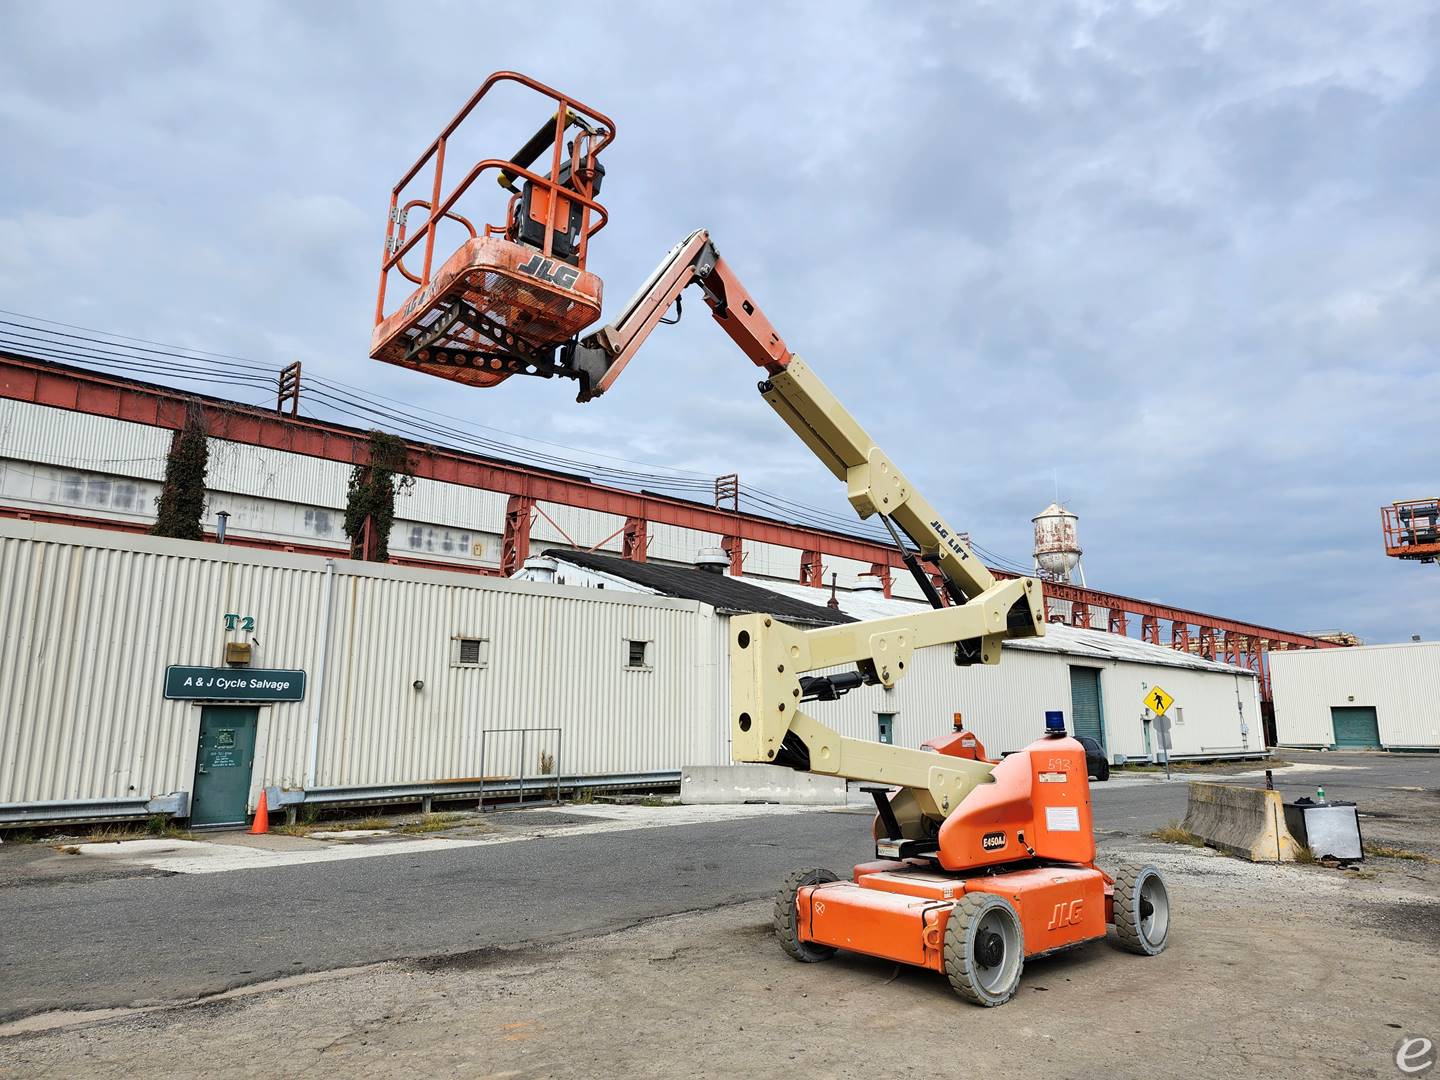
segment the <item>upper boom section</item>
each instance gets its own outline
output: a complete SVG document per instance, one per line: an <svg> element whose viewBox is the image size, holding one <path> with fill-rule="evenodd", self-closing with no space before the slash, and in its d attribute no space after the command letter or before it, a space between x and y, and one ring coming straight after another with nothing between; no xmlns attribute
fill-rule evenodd
<svg viewBox="0 0 1440 1080"><path fill-rule="evenodd" d="M706 230L696 230L667 254L616 319L566 350L567 373L580 381L579 401L585 402L601 395L612 385L631 358L690 284L698 284L714 318L752 362L773 374L783 370L792 358L788 348L719 254Z"/></svg>
<svg viewBox="0 0 1440 1080"><path fill-rule="evenodd" d="M893 534L897 528L917 547L920 556L938 564L950 599L961 604L992 588L996 581L961 537L926 500L812 370L789 349L719 253L706 230L697 230L670 251L616 319L567 350L561 364L581 385L579 400L588 401L606 392L635 353L690 284L697 284L715 319L751 361L770 375L758 386L765 400L837 478L846 482L848 500L862 519L879 514ZM944 603L914 555L900 546L909 567L934 607ZM1043 620L1025 620L1014 625L1015 636L1043 635Z"/></svg>

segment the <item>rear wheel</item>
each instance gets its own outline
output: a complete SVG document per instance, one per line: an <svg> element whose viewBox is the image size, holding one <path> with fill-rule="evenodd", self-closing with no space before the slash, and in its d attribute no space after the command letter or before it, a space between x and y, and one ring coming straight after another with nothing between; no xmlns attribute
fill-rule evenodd
<svg viewBox="0 0 1440 1080"><path fill-rule="evenodd" d="M954 991L966 1000L992 1008L1011 999L1018 989L1024 962L1023 930L1016 909L1004 898L994 894L977 892L965 895L953 908L946 927L944 957L946 974Z"/></svg>
<svg viewBox="0 0 1440 1080"><path fill-rule="evenodd" d="M773 917L776 934L784 951L795 960L811 963L829 959L835 954L836 948L802 940L799 935L798 927L797 894L801 887L838 881L837 875L826 869L817 868L796 871L789 876L776 898Z"/></svg>
<svg viewBox="0 0 1440 1080"><path fill-rule="evenodd" d="M1139 955L1157 955L1166 947L1170 922L1170 904L1167 887L1158 869L1150 865L1142 866L1122 865L1115 874L1113 905L1115 930L1119 946Z"/></svg>

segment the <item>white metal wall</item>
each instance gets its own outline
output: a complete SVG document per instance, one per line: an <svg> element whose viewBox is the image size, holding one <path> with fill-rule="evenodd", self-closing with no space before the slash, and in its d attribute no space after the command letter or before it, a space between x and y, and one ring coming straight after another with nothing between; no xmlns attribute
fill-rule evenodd
<svg viewBox="0 0 1440 1080"><path fill-rule="evenodd" d="M264 593L257 666L314 668L320 576L295 557L273 556L275 563L262 569L212 545L218 556L197 558L189 550L203 545L8 521L0 525L0 802L146 797L191 788L199 710L162 698L164 668L170 664L216 664L226 638L222 616L255 604L262 577Z"/></svg>
<svg viewBox="0 0 1440 1080"><path fill-rule="evenodd" d="M22 462L67 466L107 474L153 480L162 480L172 436L169 429L4 398L0 400L0 457Z"/></svg>
<svg viewBox="0 0 1440 1080"><path fill-rule="evenodd" d="M251 798L262 782L295 786L304 779L310 721L323 699L317 787L421 782L479 776L479 732L486 728L561 726L564 746L530 744L526 772L538 771L540 750L559 751L563 771L584 774L651 771L714 760L707 688L716 684L710 610L693 602L335 561L329 664L323 696L319 678L326 559L6 520L0 522L0 802L138 797L191 789L200 709L162 699L164 668L170 664L218 665L223 649L225 612L255 615L256 667L303 668L311 676L305 701L262 707ZM489 642L488 666L452 667L453 637L477 636ZM628 668L628 640L652 641L648 669ZM485 767L492 774L516 770L513 756Z"/></svg>
<svg viewBox="0 0 1440 1080"><path fill-rule="evenodd" d="M1269 658L1278 742L1293 745L1333 745L1332 707L1367 706L1375 707L1382 746L1440 748L1440 642L1407 643L1327 649L1272 651Z"/></svg>
<svg viewBox="0 0 1440 1080"><path fill-rule="evenodd" d="M328 565L322 558L0 519L0 803L152 796L191 788L200 709L162 698L163 671L169 664L218 665L226 638L257 640L255 667L302 668L312 677L305 702L262 707L252 793L264 782L296 787L304 782L310 723L318 716L321 734L316 787L412 783L479 776L480 731L499 728L562 727L564 746L531 743L525 771L538 771L540 751L559 752L563 771L582 774L645 772L728 761L728 621L696 602L637 594L334 561L330 590L329 661L323 688L319 677ZM1016 647L997 668L956 669L946 649L923 650L895 691L869 687L815 710L816 716L852 737L876 738L876 712L895 713L895 742L911 746L946 731L957 710L994 753L1019 748L1036 736L1047 708L1069 710L1069 665L1099 667L1110 752L1145 755L1140 698L1159 679L1184 711L1175 731L1175 754L1219 753L1241 748L1240 722L1248 722L1250 748L1260 747L1255 679L1249 675L1104 661ZM457 635L489 642L486 667L462 667L451 663ZM226 612L255 616L254 634L225 633ZM628 641L651 642L647 668L627 667ZM487 775L514 772L513 756L484 762ZM491 754L516 748L493 741Z"/></svg>

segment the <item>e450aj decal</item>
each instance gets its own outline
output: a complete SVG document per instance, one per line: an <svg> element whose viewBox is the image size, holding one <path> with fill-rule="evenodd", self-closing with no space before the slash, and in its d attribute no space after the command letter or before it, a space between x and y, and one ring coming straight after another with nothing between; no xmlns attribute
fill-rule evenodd
<svg viewBox="0 0 1440 1080"><path fill-rule="evenodd" d="M516 268L520 272L565 289L573 288L578 278L579 272L576 268L562 264L558 264L537 254Z"/></svg>
<svg viewBox="0 0 1440 1080"><path fill-rule="evenodd" d="M982 838L982 849L988 851L999 850L1006 846L1007 841L1005 831L986 833Z"/></svg>

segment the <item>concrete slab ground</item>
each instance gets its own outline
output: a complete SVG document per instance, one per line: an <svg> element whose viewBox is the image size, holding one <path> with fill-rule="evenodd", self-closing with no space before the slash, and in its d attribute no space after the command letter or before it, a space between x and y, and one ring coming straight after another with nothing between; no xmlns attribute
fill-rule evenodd
<svg viewBox="0 0 1440 1080"><path fill-rule="evenodd" d="M785 958L773 940L768 902L749 902L703 913L656 919L614 934L520 949L485 948L428 961L381 964L318 978L257 987L187 1007L114 1014L104 1022L13 1034L0 1042L0 1076L249 1076L262 1061L288 1076L417 1074L521 1077L872 1077L913 1073L1047 1077L1395 1077L1394 1055L1403 1037L1438 1034L1433 992L1440 976L1435 897L1404 890L1369 888L1360 900L1349 879L1308 867L1258 867L1203 851L1139 845L1122 854L1158 863L1171 879L1177 917L1170 949L1157 958L1139 958L1099 943L1028 965L1019 997L990 1011L963 1004L939 975L854 956L806 966ZM1377 905L1410 913L1398 922L1375 918Z"/></svg>
<svg viewBox="0 0 1440 1080"><path fill-rule="evenodd" d="M503 815L447 814L446 828L422 835L411 835L403 825L395 830L378 828L317 830L303 836L274 833L256 835L237 832L64 844L70 854L124 867L180 874L206 874L416 854L545 838L559 838L770 817L828 809L823 806L781 806L753 804L683 806L607 805L600 808L567 807L564 814L536 820L534 811Z"/></svg>
<svg viewBox="0 0 1440 1080"><path fill-rule="evenodd" d="M692 818L687 807L570 807L490 815L487 827L518 840L402 849L395 856L258 865L221 873L177 873L141 863L64 853L76 840L0 847L0 1076L474 1075L479 1076L888 1076L908 1073L1063 1077L1400 1076L1393 1057L1403 1038L1440 1039L1440 773L1436 760L1353 754L1309 756L1318 769L1275 773L1287 800L1324 785L1331 797L1356 800L1370 854L1357 872L1302 865L1258 865L1147 838L1185 813L1184 780L1093 785L1102 866L1121 858L1154 860L1170 876L1176 911L1171 948L1154 960L1096 945L1029 964L1018 999L997 1010L977 1010L954 997L943 977L852 956L801 966L781 954L769 931L770 896L781 877L800 864L842 868L869 856L867 811L750 809L730 820ZM207 837L205 842L254 856L417 844L427 832L290 845ZM466 840L474 828L460 819L436 837ZM1230 782L1258 786L1261 777L1230 775Z"/></svg>

